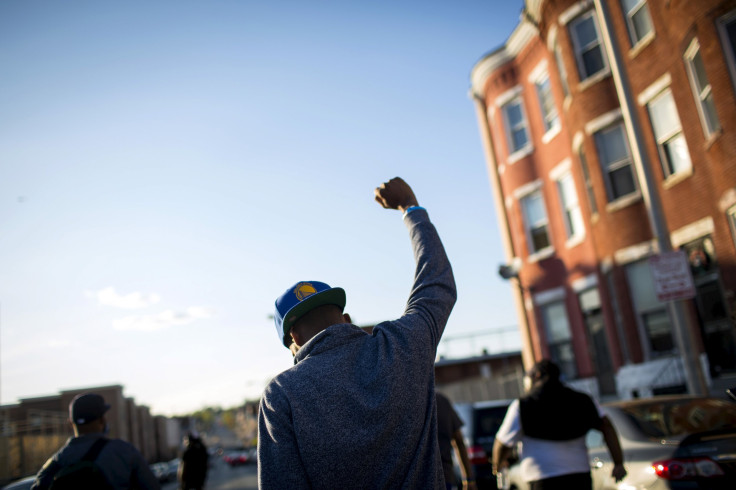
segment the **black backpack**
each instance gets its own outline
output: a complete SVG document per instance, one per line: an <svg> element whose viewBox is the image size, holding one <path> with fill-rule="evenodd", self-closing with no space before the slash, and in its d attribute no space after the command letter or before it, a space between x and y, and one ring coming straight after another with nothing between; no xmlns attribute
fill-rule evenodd
<svg viewBox="0 0 736 490"><path fill-rule="evenodd" d="M103 448L109 440L105 438L99 438L91 447L80 460L63 468L56 473L48 490L112 490L113 488L95 461Z"/></svg>

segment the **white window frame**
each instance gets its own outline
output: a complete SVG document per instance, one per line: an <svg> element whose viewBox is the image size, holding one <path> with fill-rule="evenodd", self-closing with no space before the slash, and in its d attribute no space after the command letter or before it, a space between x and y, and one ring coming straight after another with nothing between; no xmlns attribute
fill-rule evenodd
<svg viewBox="0 0 736 490"><path fill-rule="evenodd" d="M607 57L603 45L601 33L597 18L594 9L584 13L569 23L569 31L572 41L578 68L578 72L581 82L591 79L597 75L605 73L610 70ZM588 19L592 19L596 34L596 38L597 44L591 44L587 46L581 46L576 34L575 26ZM583 56L583 51L589 51L594 48L599 49L601 54L602 66L600 70L593 73L587 73L585 67Z"/></svg>
<svg viewBox="0 0 736 490"><path fill-rule="evenodd" d="M543 126L545 130L542 140L546 142L550 141L561 130L561 126L559 112L556 105L549 75L545 70L533 81L541 113ZM549 103L551 111L547 112L545 108L545 102ZM546 82L547 87L546 92L543 88Z"/></svg>
<svg viewBox="0 0 736 490"><path fill-rule="evenodd" d="M696 38L691 43L684 55L691 86L700 118L704 134L707 139L720 130L720 124L713 99L712 86L706 75L707 86L701 87L698 77L696 73L695 62L696 58L699 58L704 70L704 61L702 57L698 39ZM710 99L710 104L707 103Z"/></svg>
<svg viewBox="0 0 736 490"><path fill-rule="evenodd" d="M607 200L609 204L620 201L632 199L639 196L640 192L639 186L634 167L634 163L630 145L624 122L620 119L612 123L595 131L594 135L599 162L606 187ZM627 158L612 165L602 160L601 149L599 143L599 139L603 133L614 129L619 128L624 137L627 149ZM610 174L625 167L629 167L632 177L634 185L634 190L630 193L619 195L614 195L614 189Z"/></svg>
<svg viewBox="0 0 736 490"><path fill-rule="evenodd" d="M666 180L670 180L679 176L692 174L692 160L679 117L674 97L669 87L650 99L647 103L647 107L650 117L650 121L657 145L658 149L661 166ZM651 106L664 100L667 97L671 101L677 121L677 122L670 131L663 134L657 134L657 129L654 124L651 112ZM680 137L685 147L688 159L686 163L686 168L677 170L671 167L667 149L669 144L673 142Z"/></svg>
<svg viewBox="0 0 736 490"><path fill-rule="evenodd" d="M623 0L621 0L621 7L625 17L630 40L633 48L634 47L654 36L654 27L651 15L648 8L647 0L639 0L637 4L632 7L631 10L627 11ZM640 37L636 31L634 22L633 21L633 17L643 9L645 9L651 28L649 31Z"/></svg>
<svg viewBox="0 0 736 490"><path fill-rule="evenodd" d="M522 220L529 253L528 260L530 262L538 261L551 255L554 251L549 223L549 219L540 180L517 190L516 196L518 200L522 216ZM544 218L532 224L528 215L526 202L532 198L537 196L541 205ZM547 238L548 245L538 250L535 247L532 232L532 230L544 227Z"/></svg>
<svg viewBox="0 0 736 490"><path fill-rule="evenodd" d="M527 154L532 147L531 135L523 99L520 93L502 104L501 109L508 148L508 160L512 162L518 159L519 155ZM521 112L521 120L517 126L512 127L509 120L507 109L513 104L518 104ZM526 136L526 143L518 148L514 147L513 133L515 129L523 129Z"/></svg>
<svg viewBox="0 0 736 490"><path fill-rule="evenodd" d="M566 99L571 95L568 78L567 71L564 64L564 60L562 56L562 51L558 43L555 43L553 52L555 61L563 92Z"/></svg>
<svg viewBox="0 0 736 490"><path fill-rule="evenodd" d="M564 222L567 241L565 245L569 248L580 243L585 235L585 227L575 182L572 172L568 169L554 179L557 189L562 217ZM564 189L565 181L569 182L569 188L572 192L572 196L566 196Z"/></svg>

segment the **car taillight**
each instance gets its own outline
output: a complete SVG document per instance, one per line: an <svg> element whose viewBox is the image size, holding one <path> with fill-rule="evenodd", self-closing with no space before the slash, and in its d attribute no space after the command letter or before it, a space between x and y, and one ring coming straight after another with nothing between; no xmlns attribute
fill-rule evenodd
<svg viewBox="0 0 736 490"><path fill-rule="evenodd" d="M475 445L477 446L471 446L468 451L468 458L471 464L476 465L488 464L489 462L487 455L485 451L482 446Z"/></svg>
<svg viewBox="0 0 736 490"><path fill-rule="evenodd" d="M699 458L683 458L660 461L653 463L652 467L657 475L663 479L672 480L689 480L699 478L705 478L723 476L724 472L717 463L708 458L701 457Z"/></svg>

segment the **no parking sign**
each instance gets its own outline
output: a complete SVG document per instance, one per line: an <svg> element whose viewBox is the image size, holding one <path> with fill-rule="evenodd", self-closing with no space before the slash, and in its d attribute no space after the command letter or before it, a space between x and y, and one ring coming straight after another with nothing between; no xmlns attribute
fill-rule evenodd
<svg viewBox="0 0 736 490"><path fill-rule="evenodd" d="M680 250L663 253L650 257L649 262L657 296L659 300L663 302L677 300L690 299L695 297L696 293L688 260L685 252Z"/></svg>

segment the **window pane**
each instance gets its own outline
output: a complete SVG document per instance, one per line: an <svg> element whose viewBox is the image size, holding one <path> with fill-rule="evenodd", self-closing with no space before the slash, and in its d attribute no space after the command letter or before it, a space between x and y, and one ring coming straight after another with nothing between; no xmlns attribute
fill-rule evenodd
<svg viewBox="0 0 736 490"><path fill-rule="evenodd" d="M643 315L643 319L646 331L649 338L651 349L653 353L663 353L670 352L674 349L674 345L672 335L669 317L666 310L663 310Z"/></svg>
<svg viewBox="0 0 736 490"><path fill-rule="evenodd" d="M509 124L511 127L515 127L524 121L523 120L520 103L516 102L513 102L506 105L505 108Z"/></svg>
<svg viewBox="0 0 736 490"><path fill-rule="evenodd" d="M577 372L574 353L571 342L566 342L564 343L550 346L550 350L552 359L559 367L564 379L571 380L577 378Z"/></svg>
<svg viewBox="0 0 736 490"><path fill-rule="evenodd" d="M522 128L512 131L512 141L513 147L512 151L516 151L526 146L528 140L526 130L523 126Z"/></svg>
<svg viewBox="0 0 736 490"><path fill-rule="evenodd" d="M614 196L616 198L632 193L636 191L636 186L630 165L610 172L611 185Z"/></svg>
<svg viewBox="0 0 736 490"><path fill-rule="evenodd" d="M711 93L703 100L703 104L702 104L705 117L709 132L713 132L720 128L720 124L718 120L713 98Z"/></svg>
<svg viewBox="0 0 736 490"><path fill-rule="evenodd" d="M596 134L596 138L601 152L601 157L608 168L610 164L629 159L629 154L626 140L622 125L618 125L602 131Z"/></svg>
<svg viewBox="0 0 736 490"><path fill-rule="evenodd" d="M726 24L726 30L731 47L732 53L730 54L736 54L736 20L732 20Z"/></svg>
<svg viewBox="0 0 736 490"><path fill-rule="evenodd" d="M597 30L592 16L588 16L588 17L578 22L574 26L574 31L580 47L581 49L586 47L590 44L598 42Z"/></svg>
<svg viewBox="0 0 736 490"><path fill-rule="evenodd" d="M574 185L574 181L571 175L567 174L559 180L559 185L561 197L562 197L563 205L567 208L577 204L577 196Z"/></svg>
<svg viewBox="0 0 736 490"><path fill-rule="evenodd" d="M569 340L571 336L567 315L564 303L560 301L544 306L542 311L547 329L548 339L550 343L557 343L557 342Z"/></svg>
<svg viewBox="0 0 736 490"><path fill-rule="evenodd" d="M531 230L531 234L533 247L533 253L544 249L550 246L547 230L547 225L535 228Z"/></svg>
<svg viewBox="0 0 736 490"><path fill-rule="evenodd" d="M683 135L680 132L680 134L665 144L665 150L671 173L676 173L691 168L691 162L686 142Z"/></svg>
<svg viewBox="0 0 736 490"><path fill-rule="evenodd" d="M624 11L627 13L631 12L642 0L622 0L623 8L624 6Z"/></svg>
<svg viewBox="0 0 736 490"><path fill-rule="evenodd" d="M694 73L698 87L697 88L699 92L709 85L703 61L699 50L692 58L691 61Z"/></svg>
<svg viewBox="0 0 736 490"><path fill-rule="evenodd" d="M637 41L640 40L652 31L652 25L650 16L646 5L643 5L632 17L632 22L635 33L636 39Z"/></svg>
<svg viewBox="0 0 736 490"><path fill-rule="evenodd" d="M576 205L576 206L571 209L569 213L570 235L571 236L577 235L581 233L584 227L582 213L580 207Z"/></svg>
<svg viewBox="0 0 736 490"><path fill-rule="evenodd" d="M524 198L523 201L525 216L530 224L536 224L542 222L546 222L546 216L543 205L540 192L536 192Z"/></svg>
<svg viewBox="0 0 736 490"><path fill-rule="evenodd" d="M584 67L586 76L590 76L596 73L604 68L604 64L601 50L599 45L592 49L582 54Z"/></svg>
<svg viewBox="0 0 736 490"><path fill-rule="evenodd" d="M642 260L626 266L626 272L632 298L634 300L637 310L647 310L660 308L664 305L657 298L648 260Z"/></svg>
<svg viewBox="0 0 736 490"><path fill-rule="evenodd" d="M652 121L655 136L659 142L663 137L667 137L673 133L680 131L680 123L678 115L671 92L667 92L649 104L649 110Z"/></svg>

